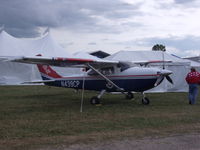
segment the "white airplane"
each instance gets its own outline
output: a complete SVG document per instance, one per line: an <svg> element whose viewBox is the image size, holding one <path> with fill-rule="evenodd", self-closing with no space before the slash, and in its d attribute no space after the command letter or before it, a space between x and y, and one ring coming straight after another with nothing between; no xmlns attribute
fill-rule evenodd
<svg viewBox="0 0 200 150"><path fill-rule="evenodd" d="M16 62L33 64L37 64L40 73L43 80L30 83L44 83L45 85L77 89L81 89L90 90L100 91L100 94L91 98L91 104L100 104L100 99L105 92L120 92L125 95L127 99L131 99L134 97L132 92L141 92L143 96L142 101L143 105L148 105L150 101L145 95L144 92L145 91L155 87L159 85L163 80L166 77L167 80L173 84L172 80L169 76L173 72L168 70L156 68L136 67L137 66L131 67L130 62L110 61L111 60L97 59L74 58L54 57L45 57L38 55L39 56L29 57L23 56L6 58L6 60ZM72 67L76 67L85 68L86 72L82 74L75 75L63 77L49 66ZM150 63L161 62L162 61L152 61L150 62L137 62L140 64L146 64Z"/></svg>

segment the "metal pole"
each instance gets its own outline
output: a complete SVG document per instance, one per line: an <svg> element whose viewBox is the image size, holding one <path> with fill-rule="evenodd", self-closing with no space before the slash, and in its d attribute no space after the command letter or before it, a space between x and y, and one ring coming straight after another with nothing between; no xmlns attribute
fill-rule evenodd
<svg viewBox="0 0 200 150"><path fill-rule="evenodd" d="M84 98L84 94L85 80L85 72L83 75L83 79L82 90L81 103L80 111L82 114L83 110L83 104Z"/></svg>

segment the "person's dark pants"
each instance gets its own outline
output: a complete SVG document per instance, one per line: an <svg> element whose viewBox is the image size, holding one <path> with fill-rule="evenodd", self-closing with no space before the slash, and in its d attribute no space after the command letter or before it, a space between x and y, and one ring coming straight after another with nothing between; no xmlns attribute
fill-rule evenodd
<svg viewBox="0 0 200 150"><path fill-rule="evenodd" d="M195 104L196 103L196 99L198 94L198 84L189 84L189 93L188 98L189 96L189 101L191 104Z"/></svg>

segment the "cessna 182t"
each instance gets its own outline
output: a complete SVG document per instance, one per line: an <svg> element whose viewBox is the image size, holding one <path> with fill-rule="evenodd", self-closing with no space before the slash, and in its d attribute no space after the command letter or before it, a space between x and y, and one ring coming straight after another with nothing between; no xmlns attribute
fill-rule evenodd
<svg viewBox="0 0 200 150"><path fill-rule="evenodd" d="M168 70L156 68L136 67L137 66L132 67L128 64L131 62L110 61L112 60L96 59L73 58L53 57L44 57L40 55L39 56L29 57L20 56L20 57L9 58L8 60L11 61L16 62L33 64L37 64L38 68L43 80L34 82L35 83L44 83L45 85L69 88L91 90L100 91L100 94L91 98L91 104L100 104L100 99L105 92L120 92L125 95L127 99L133 99L133 92L141 92L143 96L142 101L143 104L148 105L150 100L145 96L144 91L148 90L155 87L159 85L165 77L169 82L173 83L169 75L173 73ZM77 67L84 68L88 71L85 73L71 76L63 77L49 66L72 67ZM147 63L154 63L152 62L144 62Z"/></svg>

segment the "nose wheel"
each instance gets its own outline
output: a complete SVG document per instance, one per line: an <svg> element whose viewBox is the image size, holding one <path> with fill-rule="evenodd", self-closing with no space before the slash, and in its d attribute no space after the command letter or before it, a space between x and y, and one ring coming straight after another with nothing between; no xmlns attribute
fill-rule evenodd
<svg viewBox="0 0 200 150"><path fill-rule="evenodd" d="M147 105L149 105L150 102L148 98L147 97L143 97L142 100L142 104Z"/></svg>
<svg viewBox="0 0 200 150"><path fill-rule="evenodd" d="M142 99L142 104L147 105L149 105L150 101L145 95L142 91L143 98Z"/></svg>

